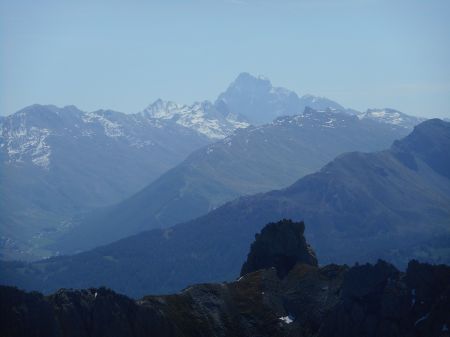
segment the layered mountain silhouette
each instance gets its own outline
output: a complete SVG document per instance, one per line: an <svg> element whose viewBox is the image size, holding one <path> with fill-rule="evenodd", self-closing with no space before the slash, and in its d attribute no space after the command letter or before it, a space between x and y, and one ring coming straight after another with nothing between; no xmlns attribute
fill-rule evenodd
<svg viewBox="0 0 450 337"><path fill-rule="evenodd" d="M91 248L117 240L144 230L163 228L201 216L227 202L240 196L263 192L288 186L307 174L314 172L341 153L351 151L373 151L387 148L393 141L406 135L409 129L358 117L334 110L317 111L307 107L301 115L279 117L274 122L262 126L243 129L221 141L209 145L191 154L184 161L133 196L114 206L96 211L79 220L79 224L75 226L53 245L53 250L65 253L70 253Z"/></svg>
<svg viewBox="0 0 450 337"><path fill-rule="evenodd" d="M62 287L86 287L104 285L135 297L148 293L164 293L178 290L192 283L229 280L237 276L253 237L266 223L287 217L309 223L306 235L315 248L319 261L345 263L373 261L381 257L403 267L411 257L433 262L449 263L450 191L450 124L434 118L418 125L410 135L394 143L389 150L372 153L353 152L339 156L316 173L307 176L285 189L239 198L197 219L166 229L148 231L93 250L71 256L64 256L26 264L16 262L2 263L1 284L13 284L28 289L36 289L47 292Z"/></svg>
<svg viewBox="0 0 450 337"><path fill-rule="evenodd" d="M32 105L8 117L0 117L0 162L1 168L0 259L34 259L64 252L85 249L147 229L168 226L197 217L238 196L287 186L303 175L314 171L341 152L355 150L371 151L383 148L394 139L405 135L419 119L388 109L377 109L362 113L345 108L326 98L307 95L301 97L289 90L273 86L268 79L242 73L214 103L206 101L185 105L159 99L137 114L125 114L109 110L84 112L72 106L63 107ZM336 139L326 145L325 139L321 139L327 125L316 125L320 130L305 141L308 131L299 137L291 131L289 140L282 135L266 137L260 133L270 130L271 126L253 129L253 136L244 135L232 139L243 148L238 150L228 140L193 154L182 164L123 204L131 207L116 207L99 210L90 215L91 210L110 206L131 196L172 167L179 163L191 152L213 142L226 138L238 130L248 128L250 119L256 124L270 122L276 117L303 113L305 107L331 112L345 112L348 117L314 117L338 125ZM95 233L90 233L85 245L77 246L79 234L73 234L74 239L52 245L66 231L81 224L94 229L107 222L117 229L117 234L98 242ZM338 133L349 116L357 117L362 122L361 131L354 131L355 122L351 121L344 134ZM211 158L216 156L227 163L222 165L210 164ZM385 125L368 130L370 122ZM349 132L355 132L354 141L350 143ZM246 140L262 143L247 146ZM294 150L309 160L291 154ZM210 155L207 159L198 159L206 152ZM246 159L240 167L233 162ZM129 220L129 226L122 226L124 218ZM367 141L359 136L367 131ZM317 135L317 146L310 146ZM296 125L299 121L284 120Z"/></svg>
<svg viewBox="0 0 450 337"><path fill-rule="evenodd" d="M360 119L370 119L379 122L406 128L412 128L425 119L408 115L392 108L378 108L372 109L362 112L352 109L345 108L340 104L325 97L321 97L308 94L301 96L297 95L294 91L281 87L277 87L273 86L269 79L261 76L254 76L245 72L240 74L229 86L226 91L219 95L214 105L219 109L223 106L226 111L231 111L236 114L243 116L254 125L266 124L281 116L301 114L307 107L317 110L324 110L339 111L356 116Z"/></svg>
<svg viewBox="0 0 450 337"><path fill-rule="evenodd" d="M242 269L242 276L237 281L193 285L176 294L161 296L146 296L136 301L104 288L93 288L81 290L62 289L48 297L35 292L27 293L16 288L0 286L0 335L12 337L35 336L107 336L111 337L142 336L180 337L193 336L290 336L321 337L344 336L352 337L377 336L448 336L450 323L450 266L432 265L411 261L404 273L385 261L351 267L332 264L319 267L311 247L307 244L303 235L305 225L288 220L283 220L268 225L257 235Z"/></svg>
<svg viewBox="0 0 450 337"><path fill-rule="evenodd" d="M75 214L115 203L133 194L170 168L182 161L190 152L218 139L224 138L238 128L249 126L236 116L219 112L210 104L200 103L189 106L183 106L159 100L140 113L128 115L120 112L102 110L93 112L83 112L73 106L61 108L53 106L33 105L14 114L0 119L0 196L1 258L25 258L47 254L38 250L51 236L71 225L71 217Z"/></svg>

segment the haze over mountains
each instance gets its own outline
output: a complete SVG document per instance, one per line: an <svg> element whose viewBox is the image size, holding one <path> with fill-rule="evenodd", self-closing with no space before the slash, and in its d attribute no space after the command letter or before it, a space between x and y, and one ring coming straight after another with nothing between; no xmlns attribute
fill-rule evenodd
<svg viewBox="0 0 450 337"><path fill-rule="evenodd" d="M450 0L414 1L332 0L265 1L249 0L183 1L0 1L0 168L0 337L450 337L450 119L450 28ZM246 72L239 69L263 72L272 78Z"/></svg>
<svg viewBox="0 0 450 337"><path fill-rule="evenodd" d="M307 95L300 97L293 91L280 87L273 87L269 79L262 77L255 77L247 73L241 73L230 85L225 92L219 95L216 104L224 103L230 110L243 115L254 125L270 123L277 117L285 115L294 115L302 112L306 106L319 110L330 108L343 111L344 109L341 105L326 98L318 97Z"/></svg>
<svg viewBox="0 0 450 337"><path fill-rule="evenodd" d="M94 236L78 247L75 233L72 240L51 246L60 235L81 222L94 229L109 224L118 230L100 242L107 242L144 229L167 226L196 217L238 196L286 186L305 174L312 172L341 152L353 150L369 151L384 148L393 140L405 135L419 119L388 109L369 110L366 114L343 108L338 104L327 99L306 95L299 98L296 93L283 88L273 87L269 80L242 73L214 103L204 102L185 105L158 100L139 113L129 115L112 111L83 112L72 106L61 108L35 105L0 119L1 211L0 220L1 230L0 247L2 259L32 259L53 254L55 250L70 251L88 248L99 243ZM137 192L153 181L145 189L116 207L96 211L86 219L83 214L93 209L114 204ZM294 114L300 117L281 118L274 122L246 130L249 120L255 123L271 122L274 117ZM210 147L202 149L182 161L190 152L219 140ZM306 105L319 111L302 114ZM121 226L126 218L129 226Z"/></svg>
<svg viewBox="0 0 450 337"><path fill-rule="evenodd" d="M216 110L213 105L207 102L184 106L158 100L140 113L130 115L113 111L83 112L72 106L62 108L38 105L31 106L0 120L0 154L1 176L0 194L2 199L0 213L2 258L26 258L36 253L28 250L34 246L39 246L42 237L70 225L70 217L80 212L117 202L137 191L182 160L193 150L230 134L237 128L244 128L249 125L238 116Z"/></svg>
<svg viewBox="0 0 450 337"><path fill-rule="evenodd" d="M274 122L258 127L251 127L241 130L221 141L214 143L194 152L184 161L166 173L132 197L114 206L91 213L71 230L56 242L54 249L62 253L71 253L78 250L83 250L114 241L141 231L156 228L166 227L198 217L239 196L263 192L288 186L305 175L314 172L341 153L351 151L373 151L386 148L395 140L407 134L408 129L395 125L382 123L369 119L362 119L344 112L335 110L318 111L307 108L302 114L277 118Z"/></svg>
<svg viewBox="0 0 450 337"><path fill-rule="evenodd" d="M269 79L260 76L256 77L248 73L241 73L229 86L226 91L220 94L215 103L216 106L226 106L230 111L243 116L254 125L258 125L270 123L276 118L282 116L294 115L302 113L307 106L315 110L327 110L345 112L348 114L357 116L361 119L371 119L375 121L407 128L412 128L425 119L407 115L394 109L388 108L372 108L364 112L360 112L353 109L345 108L340 104L325 97L320 97L308 94L299 97L295 92L282 87L274 87L271 83Z"/></svg>
<svg viewBox="0 0 450 337"><path fill-rule="evenodd" d="M36 289L47 292L63 287L84 287L104 285L132 296L139 296L143 294L173 292L193 283L234 279L238 274L249 244L264 224L281 218L304 219L308 226L306 236L315 248L321 263L368 261L384 258L402 267L411 258L415 257L432 262L449 263L450 223L450 123L434 119L419 124L405 139L394 142L389 150L371 153L354 152L339 156L316 173L306 176L285 189L239 198L197 219L166 229L148 231L80 254L59 257L28 264L13 262L2 262L2 284L14 284L26 289Z"/></svg>

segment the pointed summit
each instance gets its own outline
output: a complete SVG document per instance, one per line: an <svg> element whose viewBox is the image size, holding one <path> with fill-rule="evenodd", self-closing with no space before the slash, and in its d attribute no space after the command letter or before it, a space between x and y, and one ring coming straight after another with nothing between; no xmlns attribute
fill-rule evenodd
<svg viewBox="0 0 450 337"><path fill-rule="evenodd" d="M142 112L149 117L153 118L168 119L173 118L173 116L178 111L179 107L176 103L169 101L165 101L160 98L159 98L148 106L148 107Z"/></svg>
<svg viewBox="0 0 450 337"><path fill-rule="evenodd" d="M226 104L230 112L236 113L245 117L254 125L270 123L276 118L281 116L301 114L307 106L317 110L324 110L328 109L344 111L345 110L342 106L335 102L326 98L309 95L306 95L300 98L295 92L282 87L274 87L268 78L261 76L254 76L248 73L243 72L232 82L224 93L220 94L216 102L216 106L222 106Z"/></svg>
<svg viewBox="0 0 450 337"><path fill-rule="evenodd" d="M260 76L256 77L246 72L240 74L230 85L225 92L220 95L216 101L216 105L225 103L231 112L245 116L254 125L269 123L275 118L282 115L290 115L300 113L299 98L295 92L282 88L273 87L269 79Z"/></svg>
<svg viewBox="0 0 450 337"><path fill-rule="evenodd" d="M239 74L235 80L229 86L228 90L232 90L239 91L237 90L252 91L259 91L263 92L265 91L269 91L272 87L270 80L262 76L254 76L246 72L244 72Z"/></svg>

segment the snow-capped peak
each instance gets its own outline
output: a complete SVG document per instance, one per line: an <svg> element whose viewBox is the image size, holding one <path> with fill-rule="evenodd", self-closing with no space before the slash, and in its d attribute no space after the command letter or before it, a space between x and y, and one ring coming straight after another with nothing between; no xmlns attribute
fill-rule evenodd
<svg viewBox="0 0 450 337"><path fill-rule="evenodd" d="M169 133L199 134L211 140L222 139L230 135L237 129L245 128L250 125L236 114L230 113L226 107L219 109L208 101L194 103L190 105L182 105L172 102L159 99L149 106L143 112L135 114L126 114L110 110L100 110L92 112L84 112L73 106L68 106L61 108L51 105L32 105L0 120L0 150L5 152L8 162L12 164L29 162L43 169L49 170L51 166L51 158L59 138L76 140L82 138L93 138L100 137L102 141L121 142L135 148L150 147L156 144L153 140L154 134L159 134L165 130Z"/></svg>
<svg viewBox="0 0 450 337"><path fill-rule="evenodd" d="M50 158L52 152L47 140L49 136L54 132L48 127L42 127L38 126L27 118L27 111L23 110L14 115L14 119L10 116L4 118L1 126L0 147L5 151L8 156L8 162L11 163L15 162L20 163L28 159L35 165L44 169L49 170Z"/></svg>
<svg viewBox="0 0 450 337"><path fill-rule="evenodd" d="M162 122L170 121L198 132L211 139L222 139L229 135L235 130L239 128L244 128L250 125L233 114L225 114L218 111L210 101L196 102L191 105L181 105L168 101L164 101L159 99L147 107L142 113L145 117Z"/></svg>
<svg viewBox="0 0 450 337"><path fill-rule="evenodd" d="M147 107L143 112L147 117L161 119L170 119L174 117L179 111L182 106L174 102L170 101L165 101L161 99L158 99Z"/></svg>
<svg viewBox="0 0 450 337"><path fill-rule="evenodd" d="M387 108L383 108L385 109L368 109L365 114L366 118L382 119L393 124L399 124L402 120L402 113L396 110Z"/></svg>
<svg viewBox="0 0 450 337"><path fill-rule="evenodd" d="M270 80L262 76L254 76L248 73L244 72L239 74L235 80L228 86L227 92L268 92L272 87Z"/></svg>
<svg viewBox="0 0 450 337"><path fill-rule="evenodd" d="M369 109L364 113L358 115L358 118L363 119L367 118L368 119L375 120L379 122L385 123L407 128L411 128L419 123L424 120L423 118L413 117L396 110L388 108L381 109L377 108L375 109Z"/></svg>

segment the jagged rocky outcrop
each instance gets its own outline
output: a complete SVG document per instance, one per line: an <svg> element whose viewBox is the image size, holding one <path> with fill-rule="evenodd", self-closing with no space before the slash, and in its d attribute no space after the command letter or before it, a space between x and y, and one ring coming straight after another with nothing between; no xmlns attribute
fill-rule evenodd
<svg viewBox="0 0 450 337"><path fill-rule="evenodd" d="M0 335L10 337L31 336L106 336L110 337L145 336L181 337L222 336L244 337L249 336L316 336L320 337L343 336L349 337L374 336L449 336L450 318L450 267L442 265L432 265L411 261L406 272L401 272L388 263L380 261L374 265L369 264L351 267L335 265L319 267L303 236L304 224L285 220L269 225L258 235L249 255L260 258L264 256L270 261L275 261L274 267L252 271L232 283L201 284L192 286L175 295L150 296L134 301L105 288L81 290L61 290L48 297L35 292L27 293L12 287L0 287ZM300 259L281 279L277 274L277 256L291 252ZM291 237L285 250L277 248L283 238ZM292 251L293 247L298 247L298 253ZM248 266L258 267L247 261ZM275 247L269 249L271 241Z"/></svg>
<svg viewBox="0 0 450 337"><path fill-rule="evenodd" d="M256 234L255 240L251 246L246 262L242 265L241 276L257 270L273 267L277 270L278 277L285 277L295 264L300 263L316 266L318 265L317 259L313 250L306 242L304 235L305 226L303 222L293 222L292 220L284 219L276 223L271 223L264 227L260 234Z"/></svg>

